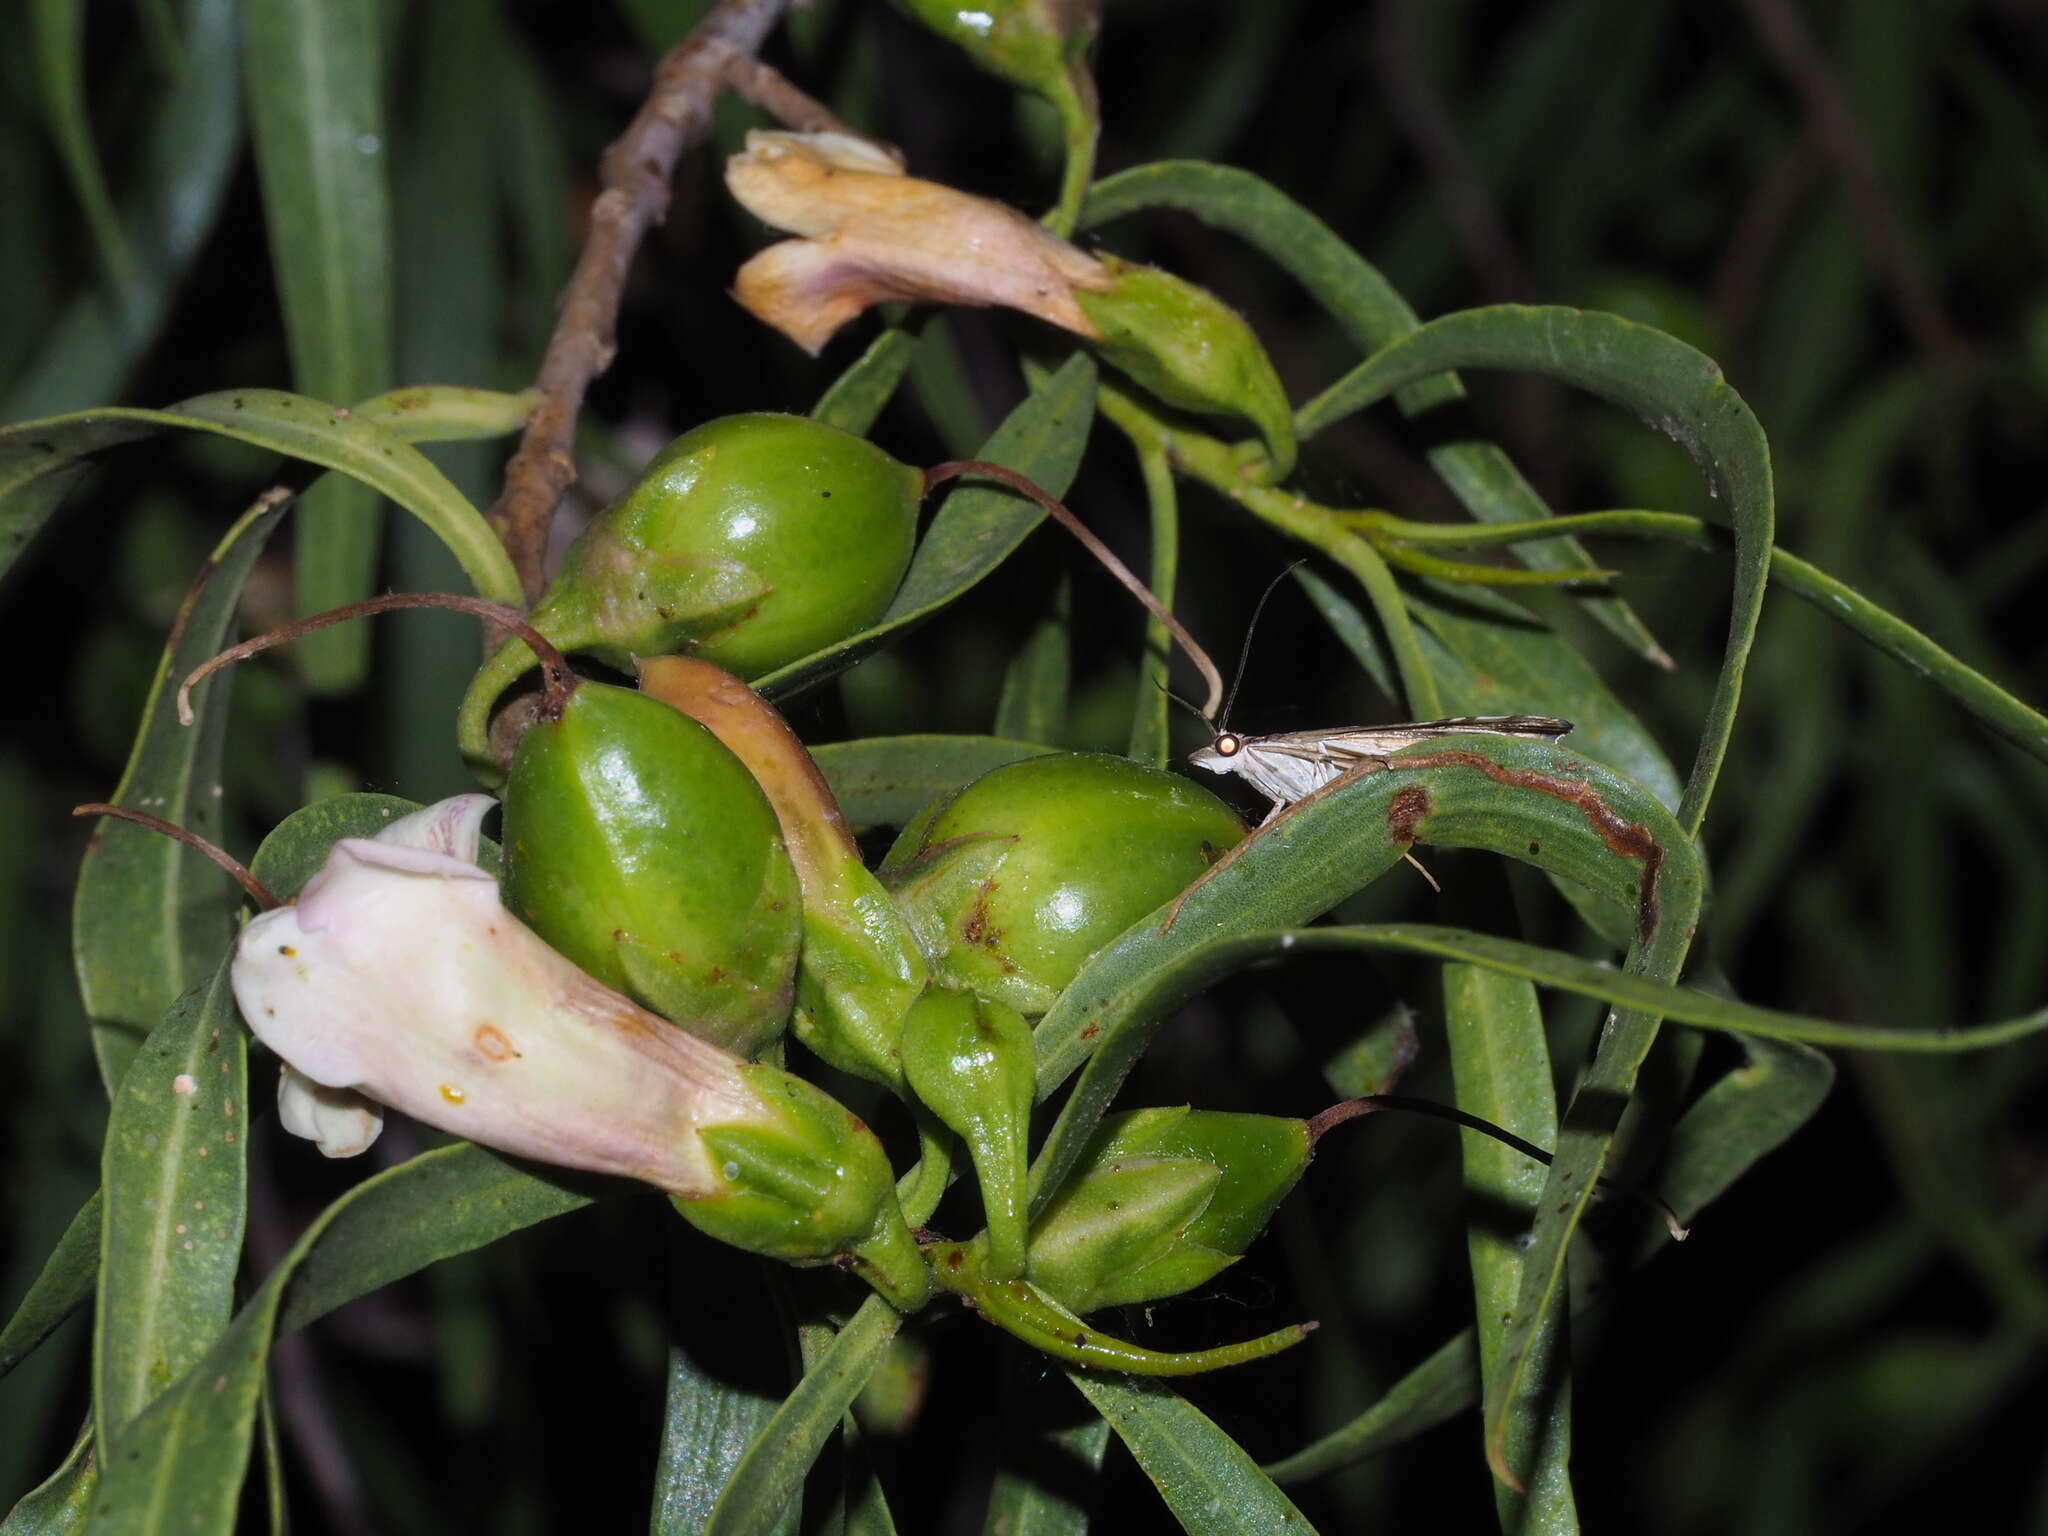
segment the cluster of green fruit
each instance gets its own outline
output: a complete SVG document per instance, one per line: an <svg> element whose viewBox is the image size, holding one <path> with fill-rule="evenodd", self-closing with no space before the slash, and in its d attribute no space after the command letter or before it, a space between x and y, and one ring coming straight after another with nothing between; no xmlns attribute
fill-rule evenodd
<svg viewBox="0 0 2048 1536"><path fill-rule="evenodd" d="M1041 1347L1123 1370L1169 1370L1224 1360L1156 1355L1077 1329L1071 1314L1181 1293L1235 1260L1306 1166L1312 1141L1304 1121L1173 1109L1141 1111L1106 1122L1081 1167L1033 1223L1027 1219L1027 1151L1036 1077L1031 1028L1098 949L1185 889L1245 835L1233 811L1187 779L1117 757L1054 753L997 768L919 812L875 871L867 868L826 783L779 714L743 683L862 630L882 615L909 562L923 477L864 440L801 418L753 414L713 421L681 437L578 541L530 622L548 643L638 674L638 688L573 679L524 730L506 761L493 760L488 727L500 697L536 660L526 639L512 639L485 664L461 710L463 744L483 774L503 777L504 905L589 976L739 1059L775 1114L699 1130L722 1187L676 1198L681 1214L717 1239L788 1261L841 1263L906 1310L923 1304L937 1282ZM920 1163L901 1183L868 1126L778 1063L785 1027L814 1055L901 1098L919 1130ZM945 1190L961 1145L979 1185L986 1232L963 1245L914 1240Z"/></svg>

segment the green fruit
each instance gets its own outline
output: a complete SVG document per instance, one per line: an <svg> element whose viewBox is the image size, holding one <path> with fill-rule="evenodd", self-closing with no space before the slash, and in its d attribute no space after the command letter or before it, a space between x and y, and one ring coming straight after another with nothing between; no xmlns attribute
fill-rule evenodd
<svg viewBox="0 0 2048 1536"><path fill-rule="evenodd" d="M529 618L560 650L586 653L626 672L637 658L689 651L744 677L757 677L867 628L884 613L910 562L923 475L859 437L802 417L754 412L710 421L677 438L649 465L638 482L598 516L567 553L560 572ZM536 663L524 642L512 639L485 664L463 702L459 732L471 761L486 761L488 716L503 690Z"/></svg>
<svg viewBox="0 0 2048 1536"><path fill-rule="evenodd" d="M1182 777L1116 757L1090 754L1051 754L1001 766L968 785L905 830L883 864L883 873L940 979L1030 1015L1044 1013L1096 951L1191 884L1245 835L1242 824L1224 802Z"/></svg>
<svg viewBox="0 0 2048 1536"><path fill-rule="evenodd" d="M802 926L797 881L773 811L746 768L707 729L668 706L632 690L586 682L573 691L559 719L538 721L521 739L504 794L505 901L508 907L582 969L697 1035L749 1057L780 1032L788 1017Z"/></svg>

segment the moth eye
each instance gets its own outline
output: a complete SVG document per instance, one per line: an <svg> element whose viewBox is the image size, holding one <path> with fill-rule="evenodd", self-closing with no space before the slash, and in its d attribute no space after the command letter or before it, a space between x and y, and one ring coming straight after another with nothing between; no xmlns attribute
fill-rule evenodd
<svg viewBox="0 0 2048 1536"><path fill-rule="evenodd" d="M1225 734L1217 737L1214 746L1218 754L1226 757L1234 755L1240 750L1241 744L1240 740L1233 735Z"/></svg>

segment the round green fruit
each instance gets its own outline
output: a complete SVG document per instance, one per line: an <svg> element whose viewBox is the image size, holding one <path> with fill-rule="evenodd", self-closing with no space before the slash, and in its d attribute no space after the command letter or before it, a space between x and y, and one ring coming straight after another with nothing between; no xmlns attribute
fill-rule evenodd
<svg viewBox="0 0 2048 1536"><path fill-rule="evenodd" d="M1114 756L1052 753L996 768L917 817L889 853L882 870L933 965L934 975L1027 1014L1044 1013L1095 951L1191 884L1245 835L1243 825L1223 801L1182 777Z"/></svg>
<svg viewBox="0 0 2048 1536"><path fill-rule="evenodd" d="M745 767L706 728L669 706L632 690L584 681L571 695L559 718L535 722L521 739L504 793L504 897L508 907L581 968L691 1032L747 1057L780 1032L790 1011L802 922L797 880L772 808Z"/></svg>
<svg viewBox="0 0 2048 1536"><path fill-rule="evenodd" d="M754 412L711 420L674 440L568 550L558 576L529 617L536 628L562 651L585 653L629 673L636 658L689 652L751 680L857 633L882 616L902 579L912 552L924 476L862 438L800 416ZM460 729L466 756L485 763L489 716L502 692L535 662L524 641L510 640L480 670L463 702Z"/></svg>

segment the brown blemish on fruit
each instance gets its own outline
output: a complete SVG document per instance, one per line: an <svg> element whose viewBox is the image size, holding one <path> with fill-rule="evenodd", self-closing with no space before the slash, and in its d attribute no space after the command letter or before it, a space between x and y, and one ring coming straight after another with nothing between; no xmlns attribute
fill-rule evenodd
<svg viewBox="0 0 2048 1536"><path fill-rule="evenodd" d="M1005 932L993 924L990 912L990 902L996 888L996 882L992 879L982 882L962 922L961 929L962 937L967 943L992 949L997 947Z"/></svg>
<svg viewBox="0 0 2048 1536"><path fill-rule="evenodd" d="M1416 842L1418 825L1430 811L1431 799L1427 790L1419 786L1408 786L1397 792L1388 806L1386 819L1390 834L1396 843L1407 845Z"/></svg>
<svg viewBox="0 0 2048 1536"><path fill-rule="evenodd" d="M1638 935L1647 939L1658 921L1658 877L1665 853L1647 827L1629 821L1613 810L1590 784L1527 770L1509 768L1479 754L1459 749L1389 759L1389 768L1459 766L1476 768L1498 783L1550 795L1577 808L1608 848L1618 855L1643 862L1643 875L1637 904Z"/></svg>
<svg viewBox="0 0 2048 1536"><path fill-rule="evenodd" d="M515 1049L507 1036L492 1023L485 1022L478 1025L473 1032L473 1041L479 1053L488 1060L496 1062L506 1061L521 1054Z"/></svg>

